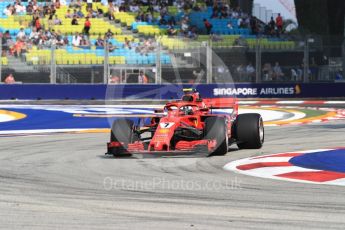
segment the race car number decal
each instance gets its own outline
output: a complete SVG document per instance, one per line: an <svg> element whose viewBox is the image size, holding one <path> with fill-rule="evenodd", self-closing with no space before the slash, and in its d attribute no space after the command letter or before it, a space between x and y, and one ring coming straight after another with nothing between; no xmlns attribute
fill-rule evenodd
<svg viewBox="0 0 345 230"><path fill-rule="evenodd" d="M164 123L160 123L160 128L167 129L171 128L174 124L174 122L162 122Z"/></svg>

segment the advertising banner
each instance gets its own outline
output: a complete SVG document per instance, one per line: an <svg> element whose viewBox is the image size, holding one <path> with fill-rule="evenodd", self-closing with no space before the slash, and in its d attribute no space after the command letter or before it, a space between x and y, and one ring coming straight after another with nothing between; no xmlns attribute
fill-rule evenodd
<svg viewBox="0 0 345 230"><path fill-rule="evenodd" d="M345 97L345 83L310 83L308 84L211 84L189 85L175 85L171 84L159 85L152 84L144 85L93 85L89 84L53 85L46 84L0 85L0 100L9 100L13 99L28 100L63 100L67 99L74 100L100 100L123 99L175 99L181 97L183 88L188 88L192 87L197 89L200 93L202 97L225 97L248 98L338 98Z"/></svg>

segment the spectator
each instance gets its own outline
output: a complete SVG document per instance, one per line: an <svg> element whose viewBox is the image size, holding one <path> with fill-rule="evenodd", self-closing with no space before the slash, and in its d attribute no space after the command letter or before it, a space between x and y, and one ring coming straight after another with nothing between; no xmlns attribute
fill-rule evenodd
<svg viewBox="0 0 345 230"><path fill-rule="evenodd" d="M174 27L172 23L171 22L168 26L167 31L167 33L169 36L173 36L177 34L177 31Z"/></svg>
<svg viewBox="0 0 345 230"><path fill-rule="evenodd" d="M117 47L115 46L110 42L108 44L108 48L109 52L113 52Z"/></svg>
<svg viewBox="0 0 345 230"><path fill-rule="evenodd" d="M206 29L206 33L209 35L211 32L213 26L207 19L203 19L204 25Z"/></svg>
<svg viewBox="0 0 345 230"><path fill-rule="evenodd" d="M36 17L34 21L34 25L36 29L36 31L40 31L41 29L41 25L39 17Z"/></svg>
<svg viewBox="0 0 345 230"><path fill-rule="evenodd" d="M151 23L152 23L154 19L152 14L151 13L147 13L145 19L146 22Z"/></svg>
<svg viewBox="0 0 345 230"><path fill-rule="evenodd" d="M33 7L32 2L29 2L26 8L26 11L28 15L31 15L33 12Z"/></svg>
<svg viewBox="0 0 345 230"><path fill-rule="evenodd" d="M167 22L164 16L160 16L159 24L162 25L166 25L167 23Z"/></svg>
<svg viewBox="0 0 345 230"><path fill-rule="evenodd" d="M280 78L284 76L284 73L283 73L281 68L279 64L279 62L276 62L274 67L273 68L273 80L280 80Z"/></svg>
<svg viewBox="0 0 345 230"><path fill-rule="evenodd" d="M91 8L92 10L92 4L93 0L88 0L86 1L87 3L87 8Z"/></svg>
<svg viewBox="0 0 345 230"><path fill-rule="evenodd" d="M15 12L18 13L26 13L26 9L25 6L23 6L20 2L16 2L14 6Z"/></svg>
<svg viewBox="0 0 345 230"><path fill-rule="evenodd" d="M294 81L298 81L298 75L297 70L296 70L293 68L292 67L290 71L291 73L291 80Z"/></svg>
<svg viewBox="0 0 345 230"><path fill-rule="evenodd" d="M54 5L56 9L59 9L61 5L61 4L60 0L55 0L55 4Z"/></svg>
<svg viewBox="0 0 345 230"><path fill-rule="evenodd" d="M111 30L112 29L108 29L108 30L105 35L105 39L110 40L108 39L112 39L114 34Z"/></svg>
<svg viewBox="0 0 345 230"><path fill-rule="evenodd" d="M272 76L273 72L272 67L270 63L265 63L262 69L263 75L263 80L266 81L272 80Z"/></svg>
<svg viewBox="0 0 345 230"><path fill-rule="evenodd" d="M276 19L275 23L279 34L282 33L283 27L283 19L280 13L279 13L277 17L276 18Z"/></svg>
<svg viewBox="0 0 345 230"><path fill-rule="evenodd" d="M246 67L246 72L247 78L249 81L253 81L255 78L255 69L252 64L253 63L249 63Z"/></svg>
<svg viewBox="0 0 345 230"><path fill-rule="evenodd" d="M48 22L48 28L50 29L54 26L54 22L53 18L54 14L50 13L49 15Z"/></svg>
<svg viewBox="0 0 345 230"><path fill-rule="evenodd" d="M71 22L71 25L79 25L78 22L77 17L75 16L73 16L73 18Z"/></svg>
<svg viewBox="0 0 345 230"><path fill-rule="evenodd" d="M70 7L81 8L82 4L81 0L71 0L69 7L70 5Z"/></svg>
<svg viewBox="0 0 345 230"><path fill-rule="evenodd" d="M189 28L189 26L186 19L183 19L181 23L181 29L182 33L187 33L187 32Z"/></svg>
<svg viewBox="0 0 345 230"><path fill-rule="evenodd" d="M91 45L88 39L88 37L84 36L81 38L80 45L80 46L87 47L89 47Z"/></svg>
<svg viewBox="0 0 345 230"><path fill-rule="evenodd" d="M104 41L100 35L99 35L95 43L96 46L99 47L104 47Z"/></svg>
<svg viewBox="0 0 345 230"><path fill-rule="evenodd" d="M112 75L109 80L109 83L112 84L120 84L121 83L120 78L120 77L116 75Z"/></svg>
<svg viewBox="0 0 345 230"><path fill-rule="evenodd" d="M73 12L72 19L74 17L78 18L78 14L76 9L74 9Z"/></svg>
<svg viewBox="0 0 345 230"><path fill-rule="evenodd" d="M26 37L25 33L24 28L20 28L20 30L17 35L16 37L19 39L23 39L23 41Z"/></svg>
<svg viewBox="0 0 345 230"><path fill-rule="evenodd" d="M205 75L205 71L202 69L200 69L199 72L196 70L193 71L193 73L195 80L193 78L193 84L196 80L196 82L201 82L203 79Z"/></svg>
<svg viewBox="0 0 345 230"><path fill-rule="evenodd" d="M13 12L12 11L11 5L9 5L3 10L3 14L7 16L11 16Z"/></svg>
<svg viewBox="0 0 345 230"><path fill-rule="evenodd" d="M228 11L226 7L224 5L221 9L220 16L220 18L228 18Z"/></svg>
<svg viewBox="0 0 345 230"><path fill-rule="evenodd" d="M83 33L88 36L89 36L89 32L91 27L91 23L88 17L87 17L84 24Z"/></svg>
<svg viewBox="0 0 345 230"><path fill-rule="evenodd" d="M80 8L76 13L77 18L84 18L84 14L82 12Z"/></svg>
<svg viewBox="0 0 345 230"><path fill-rule="evenodd" d="M91 18L97 18L99 16L97 11L92 10L92 8L88 8L87 10L87 14L86 17Z"/></svg>
<svg viewBox="0 0 345 230"><path fill-rule="evenodd" d="M13 74L10 74L5 78L4 83L7 84L14 84L15 82L15 80Z"/></svg>
<svg viewBox="0 0 345 230"><path fill-rule="evenodd" d="M227 28L232 30L233 29L232 22L230 20L227 24Z"/></svg>
<svg viewBox="0 0 345 230"><path fill-rule="evenodd" d="M53 24L56 25L62 25L62 21L59 19L57 15L56 14L54 20Z"/></svg>
<svg viewBox="0 0 345 230"><path fill-rule="evenodd" d="M67 41L66 43L65 41L62 35L61 36L61 31L57 31L57 33L55 35L56 39L56 43L54 43L58 46L61 46L68 45L68 40L66 37Z"/></svg>
<svg viewBox="0 0 345 230"><path fill-rule="evenodd" d="M139 75L138 76L138 83L141 84L146 84L150 81L148 81L148 77L145 75L143 71L140 71Z"/></svg>
<svg viewBox="0 0 345 230"><path fill-rule="evenodd" d="M270 34L273 35L275 30L275 27L276 25L274 20L272 16L271 19L269 23Z"/></svg>
<svg viewBox="0 0 345 230"><path fill-rule="evenodd" d="M73 36L72 41L72 45L75 46L80 46L81 42L81 35L80 37L79 33L77 33L75 34L77 35Z"/></svg>
<svg viewBox="0 0 345 230"><path fill-rule="evenodd" d="M119 8L119 12L127 12L128 10L127 11L127 6L125 4L121 4Z"/></svg>
<svg viewBox="0 0 345 230"><path fill-rule="evenodd" d="M245 69L243 65L239 65L236 69L236 73L238 74L235 74L239 77L237 77L239 81L245 80L243 79L245 75Z"/></svg>
<svg viewBox="0 0 345 230"><path fill-rule="evenodd" d="M26 46L24 40L20 39L17 39L16 43L14 45L11 50L11 53L16 57L21 57L22 53L25 53L26 51Z"/></svg>
<svg viewBox="0 0 345 230"><path fill-rule="evenodd" d="M66 14L65 17L66 18L73 18L73 14L71 13L70 9L68 9Z"/></svg>
<svg viewBox="0 0 345 230"><path fill-rule="evenodd" d="M29 40L34 44L37 45L39 40L39 34L36 29L37 28L33 28L33 29L30 34L29 36Z"/></svg>
<svg viewBox="0 0 345 230"><path fill-rule="evenodd" d="M219 11L218 4L215 2L214 4L212 13L211 18L218 18Z"/></svg>
<svg viewBox="0 0 345 230"><path fill-rule="evenodd" d="M108 19L110 20L114 20L115 18L115 5L114 7L112 2L109 2L107 16L108 14Z"/></svg>
<svg viewBox="0 0 345 230"><path fill-rule="evenodd" d="M130 7L130 11L134 13L136 13L140 11L140 9L138 5L131 5Z"/></svg>
<svg viewBox="0 0 345 230"><path fill-rule="evenodd" d="M127 37L125 37L125 39L124 43L123 48L129 49L133 48L131 46L131 43Z"/></svg>
<svg viewBox="0 0 345 230"><path fill-rule="evenodd" d="M197 35L194 28L192 28L188 31L187 36L188 38L193 39L197 39Z"/></svg>
<svg viewBox="0 0 345 230"><path fill-rule="evenodd" d="M0 33L0 38L2 45L2 51L1 56L6 56L8 51L9 51L8 41L12 40L11 39L11 37L8 30L3 34Z"/></svg>

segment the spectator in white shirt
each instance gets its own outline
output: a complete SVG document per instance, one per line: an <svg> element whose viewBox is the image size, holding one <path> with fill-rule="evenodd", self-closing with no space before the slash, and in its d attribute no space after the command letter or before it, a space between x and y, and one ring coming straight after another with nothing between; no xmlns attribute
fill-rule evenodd
<svg viewBox="0 0 345 230"><path fill-rule="evenodd" d="M12 10L11 12L10 6L8 6L4 9L3 14L7 16L11 16L12 14Z"/></svg>
<svg viewBox="0 0 345 230"><path fill-rule="evenodd" d="M228 29L233 29L233 27L231 21L229 21L227 25Z"/></svg>
<svg viewBox="0 0 345 230"><path fill-rule="evenodd" d="M237 26L240 27L241 27L243 19L241 18L239 18L237 22Z"/></svg>
<svg viewBox="0 0 345 230"><path fill-rule="evenodd" d="M14 6L17 13L25 13L26 11L26 10L25 6L21 5L21 3L16 3L15 6Z"/></svg>
<svg viewBox="0 0 345 230"><path fill-rule="evenodd" d="M75 33L77 34L74 36L73 35L72 41L72 45L75 46L80 46L81 39L81 35L80 37L79 33Z"/></svg>
<svg viewBox="0 0 345 230"><path fill-rule="evenodd" d="M276 62L274 67L273 68L273 80L278 80L285 75L283 74L285 73L283 73L281 68L279 64L279 62Z"/></svg>
<svg viewBox="0 0 345 230"><path fill-rule="evenodd" d="M25 34L24 28L21 28L16 37L20 39L25 39L26 35Z"/></svg>
<svg viewBox="0 0 345 230"><path fill-rule="evenodd" d="M36 28L33 28L32 32L30 33L29 38L30 40L37 39L38 39L39 34L36 30Z"/></svg>
<svg viewBox="0 0 345 230"><path fill-rule="evenodd" d="M255 69L251 63L249 63L246 67L246 72L248 79L249 80L253 80L253 79L255 76Z"/></svg>

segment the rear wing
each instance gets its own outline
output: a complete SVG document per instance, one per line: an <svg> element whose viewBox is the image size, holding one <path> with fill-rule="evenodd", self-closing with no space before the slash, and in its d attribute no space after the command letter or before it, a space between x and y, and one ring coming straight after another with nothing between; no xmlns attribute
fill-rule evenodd
<svg viewBox="0 0 345 230"><path fill-rule="evenodd" d="M212 110L218 110L222 109L227 110L232 109L232 114L238 115L238 103L237 99L233 98L206 98L208 99L203 99L203 101L208 108Z"/></svg>

